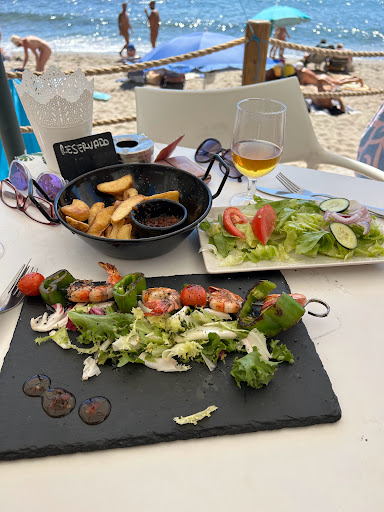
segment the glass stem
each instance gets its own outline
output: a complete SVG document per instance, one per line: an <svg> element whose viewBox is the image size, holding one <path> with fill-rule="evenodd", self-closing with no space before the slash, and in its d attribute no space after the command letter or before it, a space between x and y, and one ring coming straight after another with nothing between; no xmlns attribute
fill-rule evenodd
<svg viewBox="0 0 384 512"><path fill-rule="evenodd" d="M254 179L248 178L248 182L246 195L246 199L249 200L253 200L253 197L256 193L256 187L257 179Z"/></svg>

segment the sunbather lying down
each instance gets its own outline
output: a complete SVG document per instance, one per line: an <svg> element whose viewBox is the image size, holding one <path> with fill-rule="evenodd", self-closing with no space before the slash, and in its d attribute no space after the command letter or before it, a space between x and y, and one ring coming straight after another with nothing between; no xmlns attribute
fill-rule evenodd
<svg viewBox="0 0 384 512"><path fill-rule="evenodd" d="M339 115L345 113L345 106L341 98L327 98L313 97L312 100L312 104L316 107L322 109L327 109L331 115Z"/></svg>
<svg viewBox="0 0 384 512"><path fill-rule="evenodd" d="M362 86L364 85L363 80L359 77L355 76L336 78L334 78L324 73L320 74L317 74L305 67L302 62L298 62L294 65L298 79L301 85L316 85L317 87L325 85L329 85L332 87L338 86L349 83L356 83Z"/></svg>

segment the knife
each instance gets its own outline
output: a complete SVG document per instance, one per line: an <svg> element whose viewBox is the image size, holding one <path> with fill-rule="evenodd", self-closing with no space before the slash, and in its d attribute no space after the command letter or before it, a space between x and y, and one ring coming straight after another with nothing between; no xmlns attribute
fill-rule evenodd
<svg viewBox="0 0 384 512"><path fill-rule="evenodd" d="M307 195L302 195L276 189L273 189L265 187L257 186L255 189L266 194L282 198L288 198L308 200L319 200L317 194ZM379 208L375 206L364 205L370 212L379 217L384 217L384 209Z"/></svg>

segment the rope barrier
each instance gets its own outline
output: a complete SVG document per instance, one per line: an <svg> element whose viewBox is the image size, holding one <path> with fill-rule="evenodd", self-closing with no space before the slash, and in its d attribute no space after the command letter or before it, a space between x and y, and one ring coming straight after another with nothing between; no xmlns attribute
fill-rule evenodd
<svg viewBox="0 0 384 512"><path fill-rule="evenodd" d="M95 127L114 124L130 123L136 120L136 116L128 116L126 117L122 117L105 120L102 120L94 121L92 125ZM33 130L31 126L21 126L20 129L21 133L29 133L33 132Z"/></svg>
<svg viewBox="0 0 384 512"><path fill-rule="evenodd" d="M125 65L113 66L98 68L94 68L83 70L84 74L87 76L94 76L106 74L113 74L122 72L143 70L148 68L159 67L169 64L183 61L207 55L249 42L247 37L243 37L208 48L195 51L180 55L157 60ZM8 72L7 75L9 79L22 78L23 72ZM70 74L74 72L74 70L63 71L66 74Z"/></svg>
<svg viewBox="0 0 384 512"><path fill-rule="evenodd" d="M371 90L359 91L335 90L331 91L315 92L308 92L302 91L305 98L310 98L314 97L321 98L330 98L351 97L355 97L364 96L371 95L369 96L380 94L384 94L384 89L369 89Z"/></svg>
<svg viewBox="0 0 384 512"><path fill-rule="evenodd" d="M329 98L352 97L356 97L370 95L384 94L384 89L371 89L367 91L352 91L340 90L317 92L308 92L302 91L304 98ZM93 127L115 124L129 123L136 120L136 116L127 116L129 117L112 118L114 119L103 120L93 121ZM21 133L29 133L33 132L32 126L20 126Z"/></svg>
<svg viewBox="0 0 384 512"><path fill-rule="evenodd" d="M356 51L340 49L333 49L323 48L308 46L303 45L279 40L278 39L270 38L269 40L270 44L283 48L291 49L301 51L323 55L328 55L360 57L379 57L384 56L384 51Z"/></svg>
<svg viewBox="0 0 384 512"><path fill-rule="evenodd" d="M258 37L254 36L250 39L243 37L208 48L195 51L180 55L152 61L99 68L90 68L83 71L86 76L93 76L135 71L164 66L173 63L180 62L207 55L239 45L248 43ZM315 47L292 43L272 38L270 38L269 43L278 47L291 49L305 52L321 54L329 56L333 55L342 56L365 57L379 57L384 56L384 51L379 52L373 51L355 51L340 49L332 49ZM315 97L324 98L363 96L369 95L384 94L384 89L372 89L363 91L348 91L344 90L324 92L307 92L303 91L304 98L311 98ZM136 116L123 117L96 121L92 122L94 127L113 124L128 123L136 120ZM8 79L22 78L24 72L7 72ZM34 131L30 125L20 127L22 133L29 133ZM66 74L72 74L74 70L63 71ZM34 73L38 75L42 73Z"/></svg>
<svg viewBox="0 0 384 512"><path fill-rule="evenodd" d="M94 76L106 74L114 74L129 71L135 71L164 66L168 64L179 62L207 55L249 42L249 38L243 37L208 48L195 51L180 55L157 60L125 65L112 66L100 68L92 68L84 70L85 76ZM306 52L327 55L347 56L358 57L380 57L384 56L384 51L355 51L340 49L331 49L308 46L279 40L270 37L269 43L275 46ZM8 72L6 76L10 79L22 78L24 72ZM72 74L74 70L63 71L66 74Z"/></svg>

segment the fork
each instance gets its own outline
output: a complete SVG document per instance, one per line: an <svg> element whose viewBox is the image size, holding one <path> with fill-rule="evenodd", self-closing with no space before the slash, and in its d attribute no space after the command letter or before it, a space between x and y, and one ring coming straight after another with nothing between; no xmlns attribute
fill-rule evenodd
<svg viewBox="0 0 384 512"><path fill-rule="evenodd" d="M20 304L24 298L24 295L18 290L17 285L18 281L25 275L30 272L35 272L38 268L30 267L30 259L26 264L22 265L22 266L16 274L0 297L0 313L8 311L14 308Z"/></svg>
<svg viewBox="0 0 384 512"><path fill-rule="evenodd" d="M280 171L276 176L279 182L283 184L290 192L301 195L307 195L310 197L320 197L333 198L336 196L333 196L325 194L317 194L310 191L302 188L297 185L297 184L293 182L283 174Z"/></svg>
<svg viewBox="0 0 384 512"><path fill-rule="evenodd" d="M283 174L280 171L276 176L279 182L283 184L289 192L310 197L317 197L334 198L337 196L333 196L324 194L317 194L310 191L306 189L300 188L297 184L293 182ZM377 217L384 218L383 210L377 207L373 207L365 205L363 205L367 207L369 213L374 215Z"/></svg>

